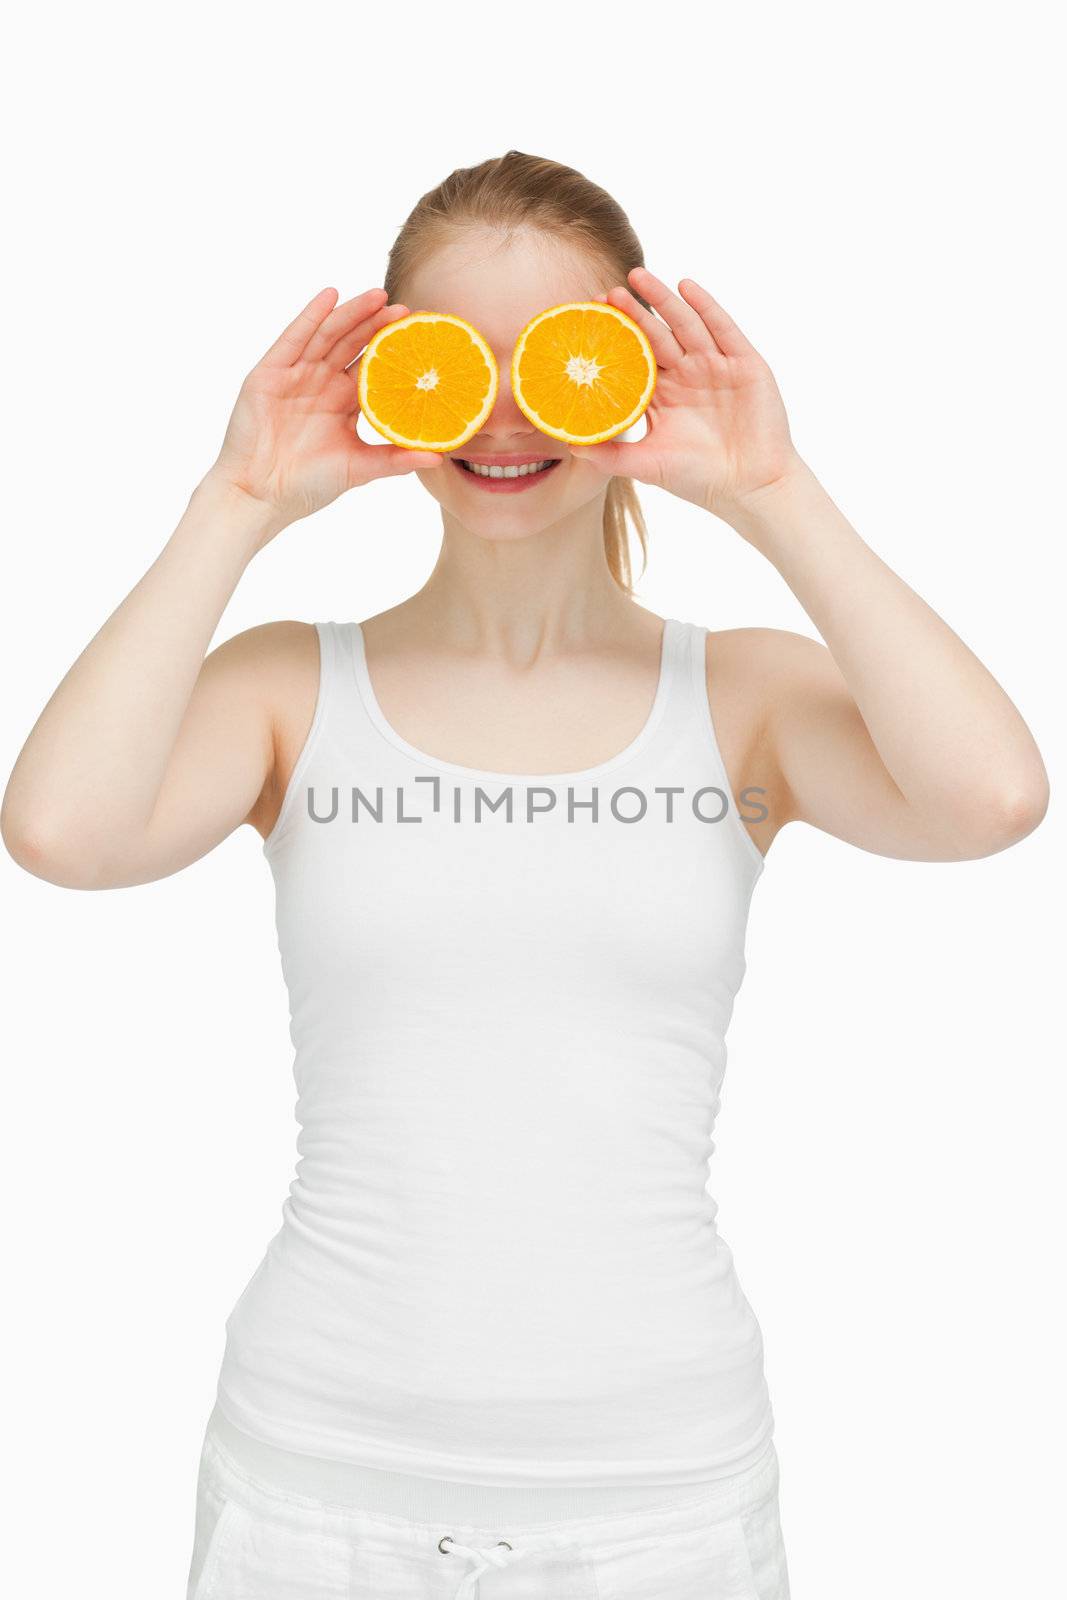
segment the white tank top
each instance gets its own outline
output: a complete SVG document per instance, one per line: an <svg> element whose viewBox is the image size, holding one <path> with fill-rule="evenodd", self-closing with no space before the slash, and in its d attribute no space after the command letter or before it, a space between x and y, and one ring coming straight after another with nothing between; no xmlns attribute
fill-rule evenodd
<svg viewBox="0 0 1067 1600"><path fill-rule="evenodd" d="M743 972L747 907L764 863L731 798L705 692L705 627L667 618L657 692L645 726L617 756L581 773L512 775L464 767L422 753L392 729L373 694L358 623L319 623L320 683L314 718L265 852L275 878L278 945L290 999L299 1152L278 1232L228 1318L216 1405L240 1431L284 1450L429 1478L527 1487L691 1484L743 1469L760 1457L774 1429L758 1322L741 1288L707 1183L725 1062L724 1036Z"/></svg>

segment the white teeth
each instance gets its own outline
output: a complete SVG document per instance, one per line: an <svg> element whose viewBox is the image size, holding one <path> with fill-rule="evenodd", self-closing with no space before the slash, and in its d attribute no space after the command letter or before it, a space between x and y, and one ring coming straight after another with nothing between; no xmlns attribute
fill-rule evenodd
<svg viewBox="0 0 1067 1600"><path fill-rule="evenodd" d="M529 475L545 470L553 464L550 460L536 463L525 464L521 466L489 466L465 462L466 469L480 476L497 478L506 477L510 478Z"/></svg>

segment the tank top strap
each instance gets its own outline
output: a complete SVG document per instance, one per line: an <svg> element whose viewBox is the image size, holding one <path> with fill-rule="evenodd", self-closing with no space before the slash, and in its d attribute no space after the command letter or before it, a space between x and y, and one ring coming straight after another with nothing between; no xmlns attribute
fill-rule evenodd
<svg viewBox="0 0 1067 1600"><path fill-rule="evenodd" d="M346 647L343 637L343 625L332 621L322 621L314 623L319 643L319 690L321 698L335 688L342 664Z"/></svg>
<svg viewBox="0 0 1067 1600"><path fill-rule="evenodd" d="M681 770L693 772L695 781L712 784L720 789L728 809L727 834L732 835L741 854L758 875L763 870L764 858L743 820L720 746L708 694L707 649L709 630L705 625L687 621L675 621L671 671L673 689L666 712L670 722L670 746L681 753ZM763 790L742 790L741 795L762 796ZM748 805L757 806L761 800L749 798Z"/></svg>
<svg viewBox="0 0 1067 1600"><path fill-rule="evenodd" d="M320 645L320 697L324 710L328 710L333 731L341 739L373 732L372 720L368 714L363 686L366 680L366 669L363 655L362 636L357 623L352 621L337 622L332 620L315 623Z"/></svg>
<svg viewBox="0 0 1067 1600"><path fill-rule="evenodd" d="M696 741L696 748L706 750L711 732L712 755L719 756L711 725L706 683L705 660L705 642L709 631L703 625L674 618L667 619L667 631L664 643L662 698L662 731L670 743Z"/></svg>
<svg viewBox="0 0 1067 1600"><path fill-rule="evenodd" d="M313 623L318 642L318 684L312 719L303 744L294 763L274 826L263 841L262 850L269 860L283 839L290 833L297 810L297 796L312 763L336 722L339 706L345 707L347 666L342 626L330 621Z"/></svg>

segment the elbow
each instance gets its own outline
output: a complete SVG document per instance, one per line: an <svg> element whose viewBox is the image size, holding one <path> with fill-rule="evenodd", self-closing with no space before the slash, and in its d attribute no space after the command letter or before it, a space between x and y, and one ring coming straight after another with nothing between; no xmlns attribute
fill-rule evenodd
<svg viewBox="0 0 1067 1600"><path fill-rule="evenodd" d="M1000 848L1016 843L1034 831L1046 815L1050 797L1050 787L1047 775L1043 770L1025 782L1009 788L1002 796L996 811L999 835L1003 842Z"/></svg>
<svg viewBox="0 0 1067 1600"><path fill-rule="evenodd" d="M3 830L3 843L8 854L15 863L29 873L46 881L59 882L60 877L54 855L37 836L6 827Z"/></svg>
<svg viewBox="0 0 1067 1600"><path fill-rule="evenodd" d="M91 889L111 887L122 881L122 873L130 847L129 829L104 828L85 806L69 800L69 783L46 784L30 780L18 761L7 783L0 806L0 838L10 858L31 875L60 887Z"/></svg>
<svg viewBox="0 0 1067 1600"><path fill-rule="evenodd" d="M32 808L27 806L24 795L16 795L17 785L14 777L6 789L0 809L0 838L8 854L17 864L36 876L45 876L49 852L41 831L32 815Z"/></svg>
<svg viewBox="0 0 1067 1600"><path fill-rule="evenodd" d="M0 814L0 837L9 856L23 869L34 876L61 887L84 889L108 887L108 879L104 861L79 847L63 829L50 829L21 816L7 805Z"/></svg>
<svg viewBox="0 0 1067 1600"><path fill-rule="evenodd" d="M1021 841L1037 828L1046 814L1050 796L1049 779L1042 766L1039 772L1022 775L1014 781L1006 780L988 797L981 808L960 831L961 837L967 841L967 848L961 853L964 858L978 858L998 853Z"/></svg>
<svg viewBox="0 0 1067 1600"><path fill-rule="evenodd" d="M6 797L0 816L0 837L9 856L20 866L39 876L45 853L43 844L36 832L27 825L26 819L19 816Z"/></svg>

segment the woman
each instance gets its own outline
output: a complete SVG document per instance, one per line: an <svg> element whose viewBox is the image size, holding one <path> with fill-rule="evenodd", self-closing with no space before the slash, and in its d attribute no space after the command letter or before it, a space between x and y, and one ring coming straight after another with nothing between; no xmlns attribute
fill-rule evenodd
<svg viewBox="0 0 1067 1600"><path fill-rule="evenodd" d="M730 318L692 278L672 290L644 267L640 244L616 202L574 170L513 151L452 176L418 203L393 246L385 284L339 305L333 288L316 295L245 378L221 448L162 552L62 680L23 748L5 796L2 833L15 860L47 880L79 887L132 886L179 871L246 822L258 831L276 881L279 946L291 997L300 1156L278 1232L227 1321L226 1351L200 1465L189 1600L408 1600L441 1595L589 1600L788 1600L763 1341L705 1187L750 895L776 832L799 819L872 852L933 861L983 856L1023 838L1044 815L1048 782L1031 734L1005 693L949 628L864 544L795 449L772 372ZM284 528L373 479L412 471L442 508L438 562L415 595L359 624L278 622L250 629L204 655L247 563ZM510 351L524 322L549 304L598 297L631 314L653 342L659 380L642 439L571 449L533 429L507 389ZM826 643L767 628L709 631L641 608L630 585L625 518L645 537L632 479L671 492L730 525L781 572ZM375 330L413 307L451 311L477 325L502 369L498 402L479 435L450 457L363 443L356 433L358 357Z"/></svg>

